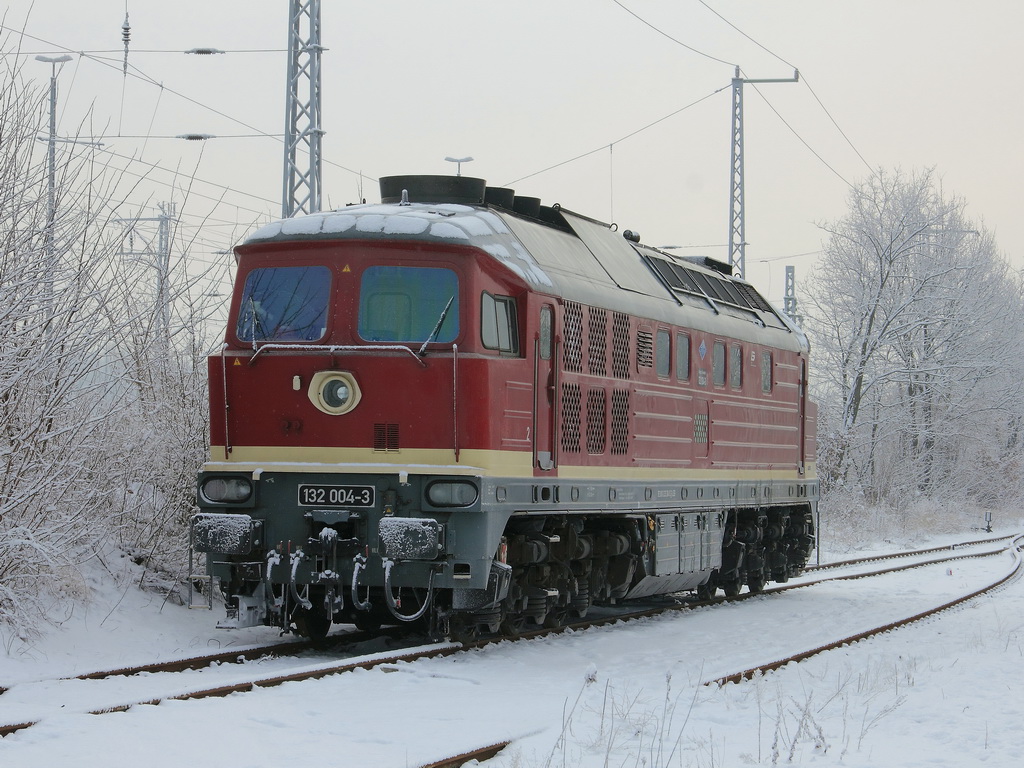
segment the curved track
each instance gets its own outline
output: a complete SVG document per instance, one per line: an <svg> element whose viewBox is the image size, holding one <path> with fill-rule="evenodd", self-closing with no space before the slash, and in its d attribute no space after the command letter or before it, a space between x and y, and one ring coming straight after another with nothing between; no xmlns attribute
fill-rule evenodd
<svg viewBox="0 0 1024 768"><path fill-rule="evenodd" d="M1007 551L1012 553L1014 562L1012 568L1004 575L985 586L933 608L899 620L880 625L836 640L830 643L798 652L781 659L708 681L704 685L737 683L750 679L757 675L778 669L788 664L802 661L826 651L834 649L896 629L902 628L960 605L979 596L993 592L1012 580L1019 578L1024 570L1024 560L1021 556L1021 548L1024 543L1024 534L1012 538L1012 542L997 554ZM982 557L997 553L985 553L940 559L932 562L941 562L968 557ZM904 566L877 571L877 575L906 569ZM861 575L840 576L835 579L844 579L863 578Z"/></svg>
<svg viewBox="0 0 1024 768"><path fill-rule="evenodd" d="M495 756L511 743L509 740L466 752L421 766L421 768L459 768L463 765L472 761L485 761Z"/></svg>
<svg viewBox="0 0 1024 768"><path fill-rule="evenodd" d="M874 557L829 564L829 568L849 567L894 557L919 557L936 552L947 552L947 555L866 572L833 575L767 589L761 595L743 594L730 598L719 598L701 602L690 599L663 601L656 606L620 612L554 629L542 629L520 635L520 640L610 624L682 610L764 596L830 581L864 578L966 558L994 556L1011 549L1015 555L1015 569L995 583L929 611L880 627L758 667L711 681L719 684L748 677L856 640L908 624L988 592L1012 578L1020 571L1021 561L1018 550L1022 535L1007 546L979 553L959 552L963 547L994 543L993 539L888 556ZM405 661L446 656L508 640L505 636L462 643L442 643L404 649L400 652L387 652L355 656L344 660L315 664L280 674L271 674L175 694L88 708L89 715L124 711L141 704L157 704L162 701L207 698L275 686L286 682L313 679ZM280 654L298 654L314 648L308 641L282 643L155 664L79 675L70 680L97 680L117 675L192 670L217 664ZM0 737L35 725L39 720L27 719L23 722L0 725ZM364 634L355 632L331 638L338 644L368 639ZM456 765L453 758L435 765Z"/></svg>

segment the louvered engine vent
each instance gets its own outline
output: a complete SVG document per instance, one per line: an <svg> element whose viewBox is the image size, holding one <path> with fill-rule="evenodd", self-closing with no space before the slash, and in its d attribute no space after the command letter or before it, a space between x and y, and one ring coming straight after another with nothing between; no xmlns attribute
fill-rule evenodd
<svg viewBox="0 0 1024 768"><path fill-rule="evenodd" d="M389 424L379 423L374 425L373 444L374 451L385 452L394 452L398 451L400 446L399 437L399 428L397 424Z"/></svg>

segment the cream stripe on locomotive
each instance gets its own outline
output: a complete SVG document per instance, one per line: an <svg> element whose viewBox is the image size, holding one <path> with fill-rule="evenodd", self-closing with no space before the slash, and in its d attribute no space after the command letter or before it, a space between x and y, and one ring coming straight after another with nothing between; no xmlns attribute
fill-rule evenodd
<svg viewBox="0 0 1024 768"><path fill-rule="evenodd" d="M529 479L543 482L546 478L533 475L530 453L515 451L461 450L459 463L455 463L452 450L404 449L390 461L383 461L380 453L360 448L298 447L272 446L235 446L228 461L212 459L203 466L204 471L258 471L344 473L360 472L385 474L404 470L414 474L432 474L497 476ZM717 469L687 469L671 467L618 467L560 464L556 474L551 475L550 480L589 479L609 479L610 470L615 469L615 480L707 481L720 483L724 471L728 470L730 478L741 482L760 481L808 482L816 479L815 462L809 460L802 475L794 468L778 469L746 468L733 464L719 464ZM224 446L213 446L211 457L224 456Z"/></svg>

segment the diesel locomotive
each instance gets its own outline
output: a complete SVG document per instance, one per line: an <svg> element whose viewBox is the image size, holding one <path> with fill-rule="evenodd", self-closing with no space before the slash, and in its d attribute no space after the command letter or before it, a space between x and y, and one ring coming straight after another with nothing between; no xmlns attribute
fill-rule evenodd
<svg viewBox="0 0 1024 768"><path fill-rule="evenodd" d="M422 622L438 637L559 625L598 605L667 593L760 591L769 580L784 581L803 570L814 545L818 484L815 473L815 408L807 393L809 347L804 334L725 264L706 258L685 258L642 244L638 235L471 177L391 176L380 180L382 201L275 222L258 230L236 249L237 272L223 347L209 358L211 453L198 478L198 513L192 518L189 538L227 602L226 628L269 624L316 639L338 622L369 628L400 622Z"/></svg>

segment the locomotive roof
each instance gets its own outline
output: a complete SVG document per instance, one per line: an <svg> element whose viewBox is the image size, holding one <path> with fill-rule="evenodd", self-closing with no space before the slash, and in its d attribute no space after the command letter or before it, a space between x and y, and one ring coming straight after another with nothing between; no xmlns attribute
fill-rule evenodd
<svg viewBox="0 0 1024 768"><path fill-rule="evenodd" d="M612 310L782 348L807 350L806 336L766 302L750 284L700 262L678 257L626 239L608 225L558 207L544 209L545 221L488 204L386 202L361 205L272 222L251 234L242 245L298 241L380 240L469 245L486 252L537 291Z"/></svg>

